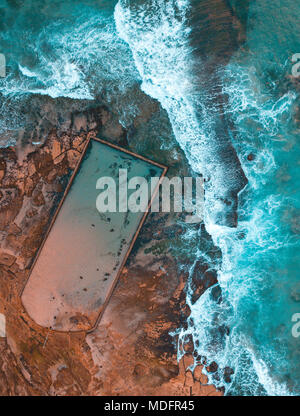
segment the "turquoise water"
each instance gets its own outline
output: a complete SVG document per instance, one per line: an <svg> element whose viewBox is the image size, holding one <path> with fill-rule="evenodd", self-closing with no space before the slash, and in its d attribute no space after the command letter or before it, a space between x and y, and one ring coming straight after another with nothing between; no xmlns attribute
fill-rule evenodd
<svg viewBox="0 0 300 416"><path fill-rule="evenodd" d="M246 46L239 51L235 52L226 66L220 69L219 78L228 101L223 113L235 123L235 134L231 135L249 184L239 193L238 228L232 228L219 221L219 211L226 209L220 202L221 197L234 189L236 166L218 158L218 143L214 139L214 120L220 116L209 104L205 93L210 85L196 84L193 57L189 41L193 28L189 26L190 1L166 2L152 2L157 8L149 6L144 11L132 2L123 0L119 4L116 14L120 34L131 46L136 64L143 79L142 89L160 101L168 113L177 139L185 151L194 170L209 176L214 174L213 189L206 189L206 228L222 252L222 265L210 264L217 269L223 299L214 299L215 287L207 291L196 303L192 303L193 289L188 290L187 297L191 310L187 329L179 330L179 358L183 353L182 345L192 336L200 362L217 363L219 370L208 374L210 382L225 387L225 393L249 395L300 394L300 376L298 340L291 335L291 317L299 308L295 294L299 289L298 267L299 227L299 190L298 186L299 146L297 139L299 128L296 123L297 97L295 90L285 79L291 70L290 58L300 47L298 15L300 7L293 2L276 1L271 3L262 0L250 3ZM199 247L198 258L207 259L206 253ZM255 155L253 162L246 159L249 154ZM200 120L198 114L199 108L204 107ZM225 375L232 372L228 368L234 370L230 380ZM170 7L176 3L177 11ZM194 265L189 271L192 277Z"/></svg>
<svg viewBox="0 0 300 416"><path fill-rule="evenodd" d="M0 51L6 55L7 65L7 78L0 78L1 109L0 134L14 133L21 128L26 129L34 127L39 123L38 116L41 115L45 120L45 130L63 123L68 109L79 110L85 109L100 101L112 106L119 114L122 122L135 111L136 102L127 103L127 93L136 85L138 74L132 61L129 49L119 38L115 29L113 14L115 2L91 0L83 1L66 1L18 0L14 1L0 0ZM14 144L16 135L10 134L6 144ZM53 113L59 111L58 115Z"/></svg>
<svg viewBox="0 0 300 416"><path fill-rule="evenodd" d="M299 160L299 95L294 82L290 80L292 55L300 52L300 4L292 0L258 0L249 2L249 10L243 14L247 23L245 44L234 50L225 64L214 69L222 97L228 97L219 108L211 98L213 89L209 85L210 76L203 56L194 54L195 45L190 42L193 32L193 10L201 4L201 0L136 1L120 0L116 8L116 2L86 1L44 2L1 1L0 51L8 55L8 78L0 80L1 106L0 134L20 127L28 122L23 110L24 104L40 97L57 100L64 97L79 105L97 102L100 98L116 109L123 124L129 124L138 110L136 88L156 99L167 112L173 129L174 138L182 147L193 170L203 174L206 179L205 227L222 253L222 262L211 260L210 268L216 269L222 296L216 300L215 288L210 289L193 304L191 285L186 297L191 309L187 329L179 328L178 356L182 355L182 346L191 334L194 341L196 361L217 362L217 371L208 373L210 383L225 387L226 394L259 395L300 394L300 380L299 339L292 336L292 314L300 312L299 249ZM238 227L232 227L232 213L237 207L233 194L238 196ZM209 257L201 245L192 263ZM242 167L238 164L233 151L228 146L228 136L232 142ZM189 230L184 238L199 238ZM228 121L231 127L220 129ZM38 10L41 19L33 18ZM199 50L203 46L199 37Z"/></svg>

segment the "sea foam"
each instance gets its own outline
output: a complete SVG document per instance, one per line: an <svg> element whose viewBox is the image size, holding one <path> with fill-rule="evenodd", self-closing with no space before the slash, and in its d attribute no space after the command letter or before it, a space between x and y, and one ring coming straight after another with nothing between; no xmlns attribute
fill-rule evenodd
<svg viewBox="0 0 300 416"><path fill-rule="evenodd" d="M143 80L142 89L148 94L159 101L167 111L177 140L185 152L192 168L210 181L206 186L206 206L205 225L215 244L222 252L222 262L218 269L218 284L208 289L196 302L192 302L193 290L191 284L187 285L187 302L191 310L186 329L181 328L175 333L178 337L178 359L184 354L184 344L192 337L197 358L194 363L217 363L217 370L213 372L203 371L208 375L209 382L225 389L225 394L259 395L296 393L299 389L299 370L293 356L295 346L291 337L289 325L291 311L294 307L289 300L291 285L296 281L295 270L282 271L280 266L291 269L293 252L299 245L297 238L290 232L288 220L283 220L293 205L286 188L282 195L279 160L284 160L285 135L295 142L292 136L293 122L292 117L296 94L292 91L282 91L276 80L270 82L269 92L263 85L261 70L269 55L270 41L266 42L255 58L242 52L223 72L219 72L224 94L229 98L228 106L224 106L225 117L234 121L236 128L236 135L230 134L249 182L248 186L242 190L245 182L237 180L236 172L242 177L239 169L232 169L235 165L229 162L216 139L216 128L219 112L207 105L206 84L200 90L193 74L193 53L189 41L190 29L187 20L190 5L190 1L153 1L143 4L125 0L120 0L115 9L115 20L120 37L128 43L132 51L135 64ZM231 190L239 191L238 228L230 228L220 217L219 213L227 209L221 201L228 193L232 185ZM261 38L252 40L253 48L258 48L268 33L263 16L268 2L260 0L258 4L259 20L255 29ZM200 247L196 257L190 259L192 264L188 270L192 277L198 258L209 259ZM216 301L214 290L219 284L222 296ZM246 157L252 153L255 159L251 162ZM281 75L286 69L283 64L280 68ZM271 13L277 13L274 5ZM199 56L198 67L202 64Z"/></svg>

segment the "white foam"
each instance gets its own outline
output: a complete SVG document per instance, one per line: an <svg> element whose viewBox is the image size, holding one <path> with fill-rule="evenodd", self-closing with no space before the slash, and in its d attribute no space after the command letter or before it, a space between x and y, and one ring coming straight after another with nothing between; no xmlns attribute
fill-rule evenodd
<svg viewBox="0 0 300 416"><path fill-rule="evenodd" d="M134 2L120 0L115 9L115 19L118 32L121 38L125 40L131 48L135 64L142 78L142 88L145 93L158 100L168 113L177 141L185 152L193 170L211 181L205 184L206 192L206 216L212 216L216 222L218 216L223 217L226 210L226 205L223 201L231 198L229 195L239 189L242 176L237 160L233 157L224 157L225 152L232 151L228 142L217 137L215 125L219 117L217 108L207 107L205 91L203 87L205 80L200 81L198 76L193 75L193 67L195 60L189 39L191 30L187 24L187 15L190 5L190 1L178 1L166 2L162 0L156 0L140 5L135 5ZM221 218L220 222L227 222ZM201 61L196 64L201 65Z"/></svg>

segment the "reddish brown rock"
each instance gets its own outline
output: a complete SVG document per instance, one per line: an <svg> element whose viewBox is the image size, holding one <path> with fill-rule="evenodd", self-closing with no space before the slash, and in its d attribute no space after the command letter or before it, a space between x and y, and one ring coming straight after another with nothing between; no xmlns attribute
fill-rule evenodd
<svg viewBox="0 0 300 416"><path fill-rule="evenodd" d="M1 250L0 251L0 264L7 266L9 266L9 267L13 265L16 259L16 257L8 253Z"/></svg>
<svg viewBox="0 0 300 416"><path fill-rule="evenodd" d="M65 136L58 138L53 136L42 146L29 155L23 164L18 164L13 152L7 151L6 177L11 188L2 185L3 196L0 200L0 220L3 224L3 242L9 255L10 248L17 256L5 257L0 268L0 302L1 312L5 313L7 322L7 341L0 353L0 394L19 395L145 395L161 395L220 394L211 386L204 386L206 390L202 389L199 381L190 377L191 373L186 374L186 367L191 364L189 356L184 357L183 365L178 366L175 339L169 334L185 322L188 310L185 306L185 285L188 276L178 272L175 260L163 252L156 261L155 256L143 254L145 249L144 241L152 240L157 229L150 220L145 223L145 233L141 235L114 292L108 307L97 329L91 334L73 334L53 332L36 325L25 312L21 304L19 294L28 276L28 272L73 169L67 166L75 166L81 151L74 151L74 141L77 150L82 149L87 137L83 135L83 141ZM52 160L52 146L56 139L61 143L65 153ZM168 217L157 214L161 221L159 229L164 230ZM17 180L24 184L25 198L16 187ZM141 256L141 266L134 256ZM163 231L158 237L163 239Z"/></svg>
<svg viewBox="0 0 300 416"><path fill-rule="evenodd" d="M52 158L55 159L61 154L62 150L61 144L59 140L55 139L53 142L52 149Z"/></svg>
<svg viewBox="0 0 300 416"><path fill-rule="evenodd" d="M75 167L76 167L80 157L80 153L76 150L68 150L67 153L67 157L69 165L69 166L71 169L75 169Z"/></svg>
<svg viewBox="0 0 300 416"><path fill-rule="evenodd" d="M33 158L36 171L42 176L45 176L49 174L53 167L53 162L51 154L46 152L36 152L34 153L33 154Z"/></svg>
<svg viewBox="0 0 300 416"><path fill-rule="evenodd" d="M40 206L44 205L45 203L44 195L43 195L42 191L38 191L34 193L32 200L34 204L35 205L39 207Z"/></svg>

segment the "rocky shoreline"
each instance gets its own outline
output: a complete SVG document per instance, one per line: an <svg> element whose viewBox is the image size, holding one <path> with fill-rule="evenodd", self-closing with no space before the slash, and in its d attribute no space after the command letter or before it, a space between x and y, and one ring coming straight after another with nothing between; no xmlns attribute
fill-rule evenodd
<svg viewBox="0 0 300 416"><path fill-rule="evenodd" d="M53 129L44 143L37 146L17 146L0 150L0 237L1 241L0 258L0 312L6 316L6 338L1 338L0 377L0 395L205 395L221 395L213 386L206 385L207 380L198 366L193 373L187 368L194 362L191 343L186 345L187 353L178 365L175 341L168 333L184 325L188 313L185 290L188 274L180 272L175 258L167 248L172 235L180 235L183 231L170 214L150 214L146 221L98 328L91 334L62 334L38 327L28 316L21 305L19 294L26 280L32 262L87 139L94 136L109 137L114 143L128 147L128 134L105 107L100 107L87 112L73 114L72 122L73 128L60 136ZM202 285L199 293L206 288Z"/></svg>

